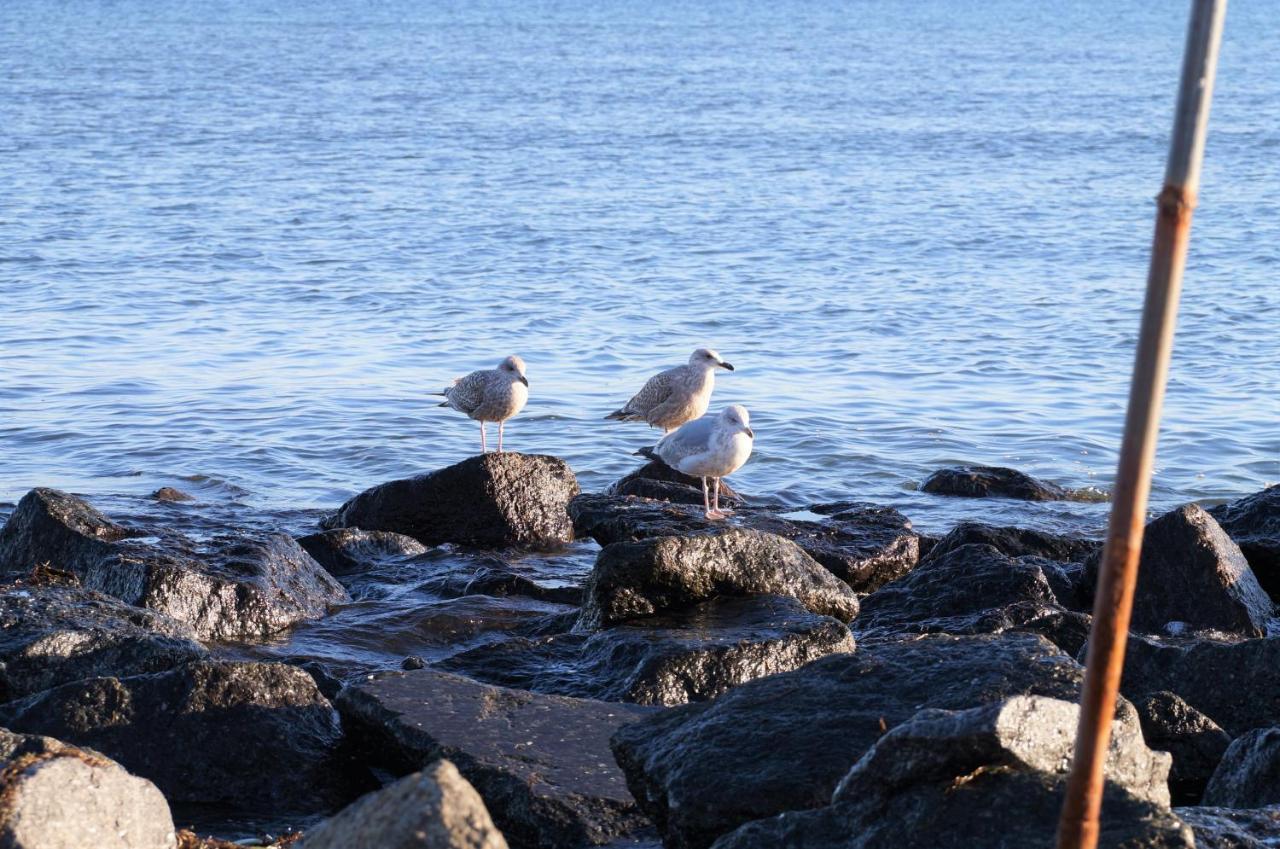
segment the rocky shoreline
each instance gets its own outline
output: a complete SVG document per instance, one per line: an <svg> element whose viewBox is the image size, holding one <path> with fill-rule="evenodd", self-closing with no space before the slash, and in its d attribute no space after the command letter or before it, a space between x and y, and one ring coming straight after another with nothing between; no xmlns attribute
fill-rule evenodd
<svg viewBox="0 0 1280 849"><path fill-rule="evenodd" d="M174 815L204 808L305 823L295 846L669 847L673 849L1050 845L1066 774L1099 553L1096 541L968 521L932 538L891 507L840 501L783 513L726 488L721 499L738 510L728 523L705 519L699 484L652 462L598 493L581 494L573 470L555 457L506 453L473 457L446 469L369 488L300 536L233 528L197 535L110 518L76 495L35 488L18 503L0 531L0 828L10 846L215 847L219 842L174 830ZM1207 510L1188 504L1154 519L1148 529L1104 806L1103 846L1264 847L1280 839L1280 637L1273 637L1280 572L1280 486ZM360 576L391 568L434 598L519 599L527 610L478 644L358 677L314 663L245 661L243 651L362 603ZM923 488L942 497L1068 499L1069 492L1006 468L940 469ZM600 544L592 570L577 587L542 583L513 566L513 557L552 557L576 538ZM465 572L437 568L440 546L469 559ZM172 489L155 497L180 504Z"/></svg>

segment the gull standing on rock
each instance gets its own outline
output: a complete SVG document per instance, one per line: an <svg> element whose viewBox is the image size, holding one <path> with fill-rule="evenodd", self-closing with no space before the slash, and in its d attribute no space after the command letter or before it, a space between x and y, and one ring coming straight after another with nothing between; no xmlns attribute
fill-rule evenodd
<svg viewBox="0 0 1280 849"><path fill-rule="evenodd" d="M642 455L659 458L670 467L687 475L701 477L706 515L710 519L723 519L733 511L720 509L718 502L720 479L734 472L746 462L752 452L754 433L749 425L749 413L742 405L726 406L718 415L704 417L687 423L665 436L651 449L642 449ZM714 480L714 500L709 502L707 478Z"/></svg>
<svg viewBox="0 0 1280 849"><path fill-rule="evenodd" d="M610 420L633 421L644 421L653 427L661 427L666 434L687 422L698 419L706 413L714 386L714 373L719 367L733 372L734 367L723 359L716 351L700 347L690 357L687 364L666 370L650 378L638 393L621 408L605 417Z"/></svg>
<svg viewBox="0 0 1280 849"><path fill-rule="evenodd" d="M498 453L503 452L503 433L505 421L521 411L528 400L528 386L524 361L518 356L513 355L505 358L496 369L476 371L454 380L452 385L442 392L430 394L446 397L441 407L451 407L480 422L482 454L487 452L485 422L499 422Z"/></svg>

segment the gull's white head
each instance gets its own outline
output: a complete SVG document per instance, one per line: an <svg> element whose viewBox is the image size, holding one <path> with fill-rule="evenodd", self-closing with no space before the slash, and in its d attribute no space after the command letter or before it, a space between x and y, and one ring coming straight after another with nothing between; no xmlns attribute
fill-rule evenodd
<svg viewBox="0 0 1280 849"><path fill-rule="evenodd" d="M505 358L498 366L498 370L512 376L527 387L528 383L525 372L525 364L521 357L516 355L512 355Z"/></svg>
<svg viewBox="0 0 1280 849"><path fill-rule="evenodd" d="M741 405L734 404L724 408L720 414L720 420L723 426L729 428L731 433L741 432L746 434L749 438L754 439L754 433L750 426L750 417L746 408Z"/></svg>
<svg viewBox="0 0 1280 849"><path fill-rule="evenodd" d="M715 350L707 348L699 348L693 352L688 361L690 365L706 368L722 368L732 372L735 368L723 359Z"/></svg>

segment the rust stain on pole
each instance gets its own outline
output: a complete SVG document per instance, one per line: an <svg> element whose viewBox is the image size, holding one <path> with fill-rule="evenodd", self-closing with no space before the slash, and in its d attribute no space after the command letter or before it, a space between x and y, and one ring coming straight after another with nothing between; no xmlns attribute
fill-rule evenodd
<svg viewBox="0 0 1280 849"><path fill-rule="evenodd" d="M1173 135L1163 188L1157 200L1158 210L1143 312L1110 516L1097 589L1075 752L1058 829L1057 849L1093 849L1097 845L1106 756L1120 683L1142 544L1155 449L1193 211L1195 206L1208 115L1226 0L1195 0L1189 25Z"/></svg>

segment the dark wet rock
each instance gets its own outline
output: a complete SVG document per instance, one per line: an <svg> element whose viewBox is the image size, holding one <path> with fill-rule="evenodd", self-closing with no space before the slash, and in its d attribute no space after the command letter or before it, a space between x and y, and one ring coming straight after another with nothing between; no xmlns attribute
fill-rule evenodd
<svg viewBox="0 0 1280 849"><path fill-rule="evenodd" d="M72 681L107 675L127 675L165 670L207 654L190 628L156 612L127 605L113 597L76 587L18 585L0 590L0 701L8 701Z"/></svg>
<svg viewBox="0 0 1280 849"><path fill-rule="evenodd" d="M861 613L857 623L860 633L927 633L936 632L957 634L996 633L1023 625L1061 609L1037 558L1011 558L988 545L972 544L953 549L939 556L931 556L911 572L863 599Z"/></svg>
<svg viewBox="0 0 1280 849"><path fill-rule="evenodd" d="M1204 793L1203 800L1204 805L1237 808L1256 808L1280 804L1280 727L1255 728L1237 737L1227 748L1210 779Z"/></svg>
<svg viewBox="0 0 1280 849"><path fill-rule="evenodd" d="M96 849L172 849L176 846L174 826L166 799L150 781L130 775L122 766L95 752L87 751L48 737L18 734L0 728L0 844L9 849L64 849L77 846Z"/></svg>
<svg viewBox="0 0 1280 849"><path fill-rule="evenodd" d="M1175 812L1194 832L1197 849L1272 849L1280 844L1280 805L1255 809L1240 809L1209 807L1179 807Z"/></svg>
<svg viewBox="0 0 1280 849"><path fill-rule="evenodd" d="M1090 636L1092 617L1088 614L1073 611L1060 610L1047 613L1011 630L1038 634L1046 638L1072 657L1079 657Z"/></svg>
<svg viewBox="0 0 1280 849"><path fill-rule="evenodd" d="M679 706L621 728L613 739L614 752L637 802L655 820L670 849L700 849L743 823L783 812L827 806L839 781L884 732L929 707L960 711L1021 694L1076 700L1084 670L1045 639L1029 634L1007 634L996 637L930 635L903 642L861 647L854 653L824 657L798 670L748 682L712 702Z"/></svg>
<svg viewBox="0 0 1280 849"><path fill-rule="evenodd" d="M325 663L310 659L295 660L281 657L282 662L290 662L310 675L321 693L326 699L333 700L344 684Z"/></svg>
<svg viewBox="0 0 1280 849"><path fill-rule="evenodd" d="M858 615L858 599L851 589L787 539L758 531L731 528L691 537L668 536L609 545L602 549L584 588L584 602L578 626L589 630L673 609L688 607L717 596L784 595L798 599L811 612L849 621Z"/></svg>
<svg viewBox="0 0 1280 849"><path fill-rule="evenodd" d="M343 690L337 702L349 734L374 764L403 774L442 758L448 758L477 790L513 847L555 847L601 844L646 824L627 790L623 776L609 755L608 738L619 726L653 710L641 707L546 695L489 686L455 675L429 669L386 674Z"/></svg>
<svg viewBox="0 0 1280 849"><path fill-rule="evenodd" d="M813 506L810 511L825 516L821 521L782 518L769 508L742 508L728 523L733 527L763 531L792 540L805 552L858 592L869 592L909 571L919 560L919 538L906 517L892 508L849 502ZM579 536L590 536L603 546L618 542L639 540L662 536L688 536L724 530L726 522L705 519L700 498L696 506L663 503L619 496L581 495L572 501L569 508Z"/></svg>
<svg viewBox="0 0 1280 849"><path fill-rule="evenodd" d="M401 664L401 669L410 671L413 670L424 669L427 665L424 659L418 656L409 656L404 659Z"/></svg>
<svg viewBox="0 0 1280 849"><path fill-rule="evenodd" d="M195 497L187 493L172 487L165 486L158 489L151 494L151 498L158 501L174 503L196 501Z"/></svg>
<svg viewBox="0 0 1280 849"><path fill-rule="evenodd" d="M977 522L962 522L941 538L930 552L930 556L939 556L964 545L975 544L990 545L1009 557L1018 557L1030 555L1056 561L1071 562L1082 562L1099 549L1100 543L1093 540L1053 534L1032 529L1003 526L995 526Z"/></svg>
<svg viewBox="0 0 1280 849"><path fill-rule="evenodd" d="M1153 748L1172 754L1173 764L1169 779L1171 796L1175 805L1193 805L1198 803L1210 778L1232 740L1219 725L1172 692L1159 690L1134 701L1146 741Z"/></svg>
<svg viewBox="0 0 1280 849"><path fill-rule="evenodd" d="M1132 616L1132 630L1161 633L1170 622L1182 622L1194 630L1211 630L1251 636L1263 636L1274 605L1259 584L1239 548L1207 512L1192 503L1167 513L1146 525ZM1101 553L1086 562L1083 585L1086 596L1095 590Z"/></svg>
<svg viewBox="0 0 1280 849"><path fill-rule="evenodd" d="M656 457L607 487L603 494L613 496L635 496L675 502L701 505L703 501L702 482L700 478L686 475L670 467ZM720 499L722 506L737 507L746 502L724 479L720 481Z"/></svg>
<svg viewBox="0 0 1280 849"><path fill-rule="evenodd" d="M360 799L306 834L298 849L350 849L375 846L381 849L505 849L508 844L493 822L479 794L448 760L440 760Z"/></svg>
<svg viewBox="0 0 1280 849"><path fill-rule="evenodd" d="M500 560L492 558L487 560L481 560L473 571L462 573L449 573L429 579L420 584L417 589L447 598L471 595L486 595L500 598L513 597L523 597L558 604L580 605L583 594L581 587L571 586L546 587L514 571Z"/></svg>
<svg viewBox="0 0 1280 849"><path fill-rule="evenodd" d="M340 775L334 756L342 735L337 715L305 671L285 664L202 661L165 672L120 678L106 677L71 683L0 707L0 724L21 732L45 734L105 753L136 774L152 780L170 801L235 805L258 809L308 811L325 810L351 796L346 776Z"/></svg>
<svg viewBox="0 0 1280 849"><path fill-rule="evenodd" d="M370 488L349 501L321 523L325 529L356 527L366 530L406 534L429 546L448 542L479 547L520 547L551 550L573 541L573 525L566 510L570 500L580 492L577 480L567 464L555 457L506 452L474 456L452 466L412 478L393 481Z"/></svg>
<svg viewBox="0 0 1280 849"><path fill-rule="evenodd" d="M52 489L34 489L21 500L0 533L0 571L10 575L27 573L45 563L73 573L83 586L159 612L192 627L201 640L260 639L303 620L323 616L330 606L350 601L344 588L286 534L259 536L223 535L201 543L164 530L129 528L113 522L81 499Z"/></svg>
<svg viewBox="0 0 1280 849"><path fill-rule="evenodd" d="M1250 729L1275 725L1280 714L1280 638L1255 639L1238 642L1223 642L1207 640L1169 640L1131 635L1126 650L1122 690L1131 699L1159 691L1171 691L1215 722L1234 738Z"/></svg>
<svg viewBox="0 0 1280 849"><path fill-rule="evenodd" d="M921 486L923 492L940 495L977 498L1000 497L1031 501L1051 501L1068 499L1068 493L1060 486L1039 480L1015 469L1000 467L976 466L963 466L938 470L929 476Z"/></svg>
<svg viewBox="0 0 1280 849"><path fill-rule="evenodd" d="M800 846L816 849L851 847L897 849L907 846L964 848L989 845L996 834L999 846L1053 846L1079 711L1073 703L1038 697L1015 697L1001 703L964 711L925 710L882 736L841 781L829 805L814 811L793 812L747 824L715 843L716 849L763 849L767 847ZM1189 830L1168 811L1168 755L1151 751L1144 743L1133 714L1115 723L1107 765L1103 846L1194 847Z"/></svg>
<svg viewBox="0 0 1280 849"><path fill-rule="evenodd" d="M1280 483L1234 502L1212 508L1210 512L1222 528L1239 546L1264 590L1274 599L1280 599Z"/></svg>
<svg viewBox="0 0 1280 849"><path fill-rule="evenodd" d="M835 619L810 613L794 598L773 596L714 599L686 610L634 621L591 634L564 634L536 639L517 639L481 646L444 660L436 666L493 684L571 696L654 705L674 705L714 698L732 687L766 675L792 670L827 654L854 651L854 641L846 625Z"/></svg>
<svg viewBox="0 0 1280 849"><path fill-rule="evenodd" d="M390 560L398 560L424 554L428 549L414 538L401 534L384 531L369 531L358 528L338 528L297 538L298 544L332 575L342 576L356 574L366 571Z"/></svg>

